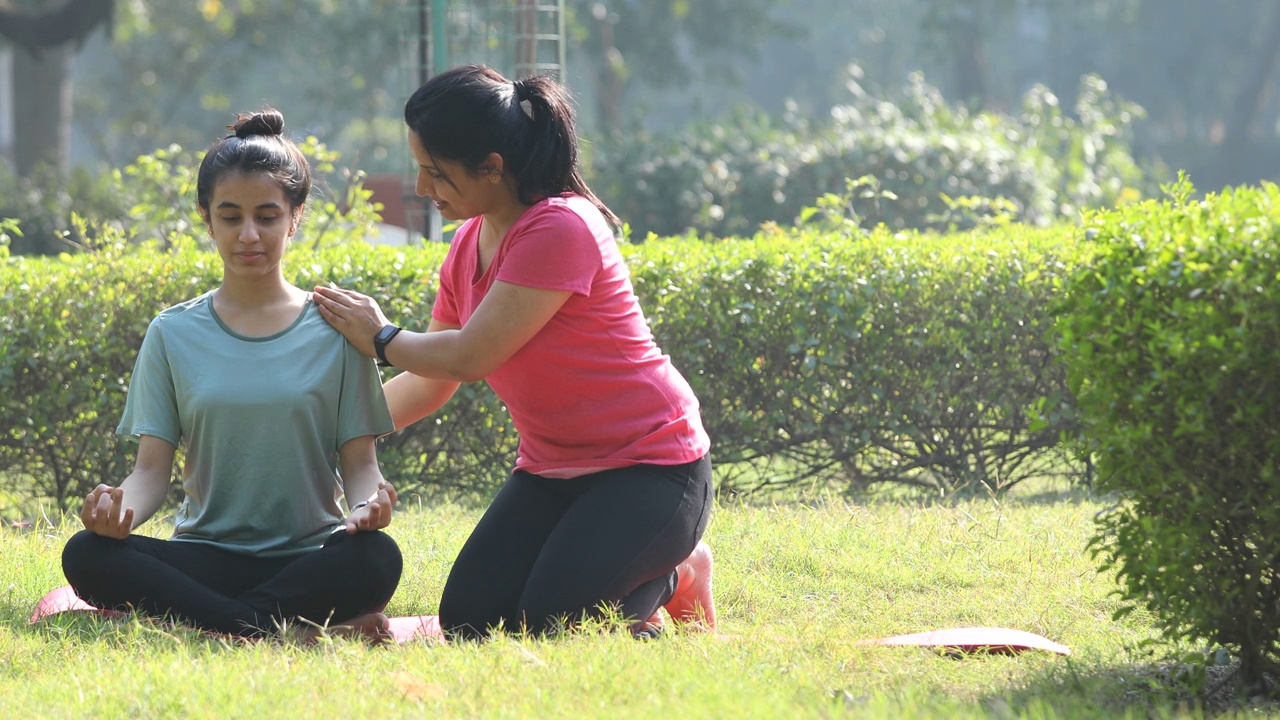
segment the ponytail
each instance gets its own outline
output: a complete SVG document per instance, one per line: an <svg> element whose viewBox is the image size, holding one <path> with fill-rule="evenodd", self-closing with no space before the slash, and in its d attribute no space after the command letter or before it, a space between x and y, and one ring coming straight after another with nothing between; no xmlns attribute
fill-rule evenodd
<svg viewBox="0 0 1280 720"><path fill-rule="evenodd" d="M432 77L413 94L405 105L405 120L430 156L461 163L472 172L479 174L484 161L492 152L500 155L514 179L518 200L527 205L563 193L574 193L589 199L616 228L622 221L588 188L579 168L575 114L567 90L549 76L535 76L511 82L489 67L472 65L455 68Z"/></svg>

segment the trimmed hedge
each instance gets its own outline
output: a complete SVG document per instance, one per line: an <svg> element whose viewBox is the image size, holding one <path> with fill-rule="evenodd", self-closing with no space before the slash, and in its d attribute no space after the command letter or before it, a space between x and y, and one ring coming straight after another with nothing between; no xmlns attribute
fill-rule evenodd
<svg viewBox="0 0 1280 720"><path fill-rule="evenodd" d="M1192 201L1192 188L1184 181L1169 189L1170 198L1095 215L1087 220L1097 255L1070 280L1059 327L1072 390L1077 398L1086 448L1097 457L1098 487L1116 494L1120 502L1100 519L1092 547L1104 570L1115 569L1125 603L1119 614L1146 607L1168 640L1215 643L1238 652L1245 686L1251 693L1265 688L1264 674L1280 675L1280 447L1280 199L1276 185L1232 190Z"/></svg>
<svg viewBox="0 0 1280 720"><path fill-rule="evenodd" d="M624 246L636 288L661 343L703 401L722 493L819 483L856 491L877 482L899 482L946 494L969 488L1003 489L1035 474L1079 471L1056 446L1073 421L1053 349L1044 334L1061 275L1075 263L1073 232L1015 228L950 237L769 230L753 239L709 243L687 237ZM113 436L137 348L148 322L160 309L215 286L221 269L216 255L195 251L114 250L48 259L14 257L0 268L0 384L8 399L0 416L0 476L28 486L3 489L72 505L97 482L123 478L133 449ZM382 441L380 455L386 474L406 492L487 497L505 477L517 442L507 414L485 384L464 385L455 399L434 417ZM410 326L426 325L445 246L394 249L356 243L315 251L295 246L289 257L289 272L301 287L328 281L374 294L390 316Z"/></svg>
<svg viewBox="0 0 1280 720"><path fill-rule="evenodd" d="M949 236L877 233L847 238L812 231L788 234L776 228L753 239L709 244L685 240L650 241L633 253L633 274L664 347L690 377L704 405L704 420L715 441L721 491L821 481L859 491L877 482L903 483L945 495L965 489L1003 490L1033 475L1084 471L1058 444L1074 425L1071 404L1046 331L1058 284L1076 260L1072 233L1012 227L1003 231Z"/></svg>

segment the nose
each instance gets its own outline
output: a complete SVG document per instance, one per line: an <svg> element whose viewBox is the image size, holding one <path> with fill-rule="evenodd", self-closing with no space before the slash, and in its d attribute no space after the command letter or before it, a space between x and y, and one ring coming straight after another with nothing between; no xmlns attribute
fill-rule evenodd
<svg viewBox="0 0 1280 720"><path fill-rule="evenodd" d="M434 184L425 171L420 170L417 174L415 186L415 192L418 197L427 197L429 196Z"/></svg>
<svg viewBox="0 0 1280 720"><path fill-rule="evenodd" d="M247 244L251 244L257 241L259 236L259 232L256 223L253 219L249 218L244 221L241 227L240 236L241 241Z"/></svg>

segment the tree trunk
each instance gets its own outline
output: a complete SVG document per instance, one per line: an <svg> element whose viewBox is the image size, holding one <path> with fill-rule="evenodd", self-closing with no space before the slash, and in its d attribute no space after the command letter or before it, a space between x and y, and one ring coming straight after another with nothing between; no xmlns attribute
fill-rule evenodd
<svg viewBox="0 0 1280 720"><path fill-rule="evenodd" d="M25 50L17 50L14 55L13 70L13 99L14 157L17 174L25 176L40 163L47 163L61 172L67 168L72 102L71 64L73 51L69 45L43 50L38 57Z"/></svg>
<svg viewBox="0 0 1280 720"><path fill-rule="evenodd" d="M25 176L42 163L48 164L60 172L65 171L68 161L72 102L71 61L85 37L101 24L110 29L114 8L114 0L45 0L29 8L29 3L18 5L9 0L0 0L0 37L6 38L15 48L12 72L14 149L14 164L18 174Z"/></svg>
<svg viewBox="0 0 1280 720"><path fill-rule="evenodd" d="M539 21L537 0L517 0L517 7L513 10L515 19L514 25L515 55L513 79L520 79L539 74Z"/></svg>

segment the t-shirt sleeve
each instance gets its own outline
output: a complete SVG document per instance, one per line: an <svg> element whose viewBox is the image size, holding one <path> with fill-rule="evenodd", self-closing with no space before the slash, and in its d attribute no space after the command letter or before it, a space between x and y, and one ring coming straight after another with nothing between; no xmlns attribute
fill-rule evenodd
<svg viewBox="0 0 1280 720"><path fill-rule="evenodd" d="M551 290L568 291L581 295L589 295L595 277L602 265L600 241L584 219L569 207L552 205L529 220L510 240L510 248L496 279L519 286Z"/></svg>
<svg viewBox="0 0 1280 720"><path fill-rule="evenodd" d="M116 430L117 434L137 439L140 435L151 435L164 440L177 447L181 439L181 427L174 383L159 319L152 321L143 339L130 380L124 413Z"/></svg>
<svg viewBox="0 0 1280 720"><path fill-rule="evenodd" d="M450 247L442 264L439 276L439 285L432 309L432 317L445 324L453 326L461 326L460 315L457 305L453 279L457 262L456 254L459 243L455 242Z"/></svg>
<svg viewBox="0 0 1280 720"><path fill-rule="evenodd" d="M337 444L339 448L353 438L371 435L379 436L394 431L394 425L385 396L377 366L374 360L363 355L349 343L344 341L343 377L339 399Z"/></svg>

